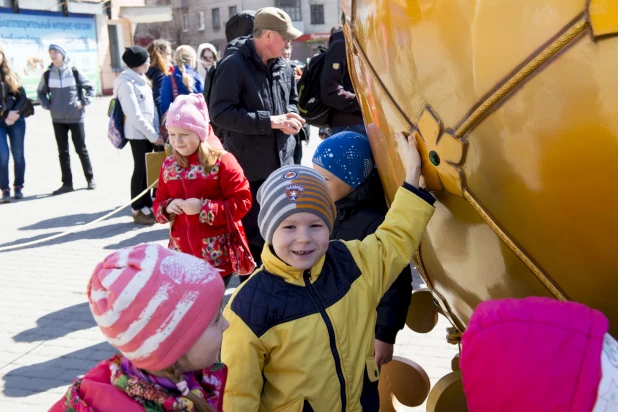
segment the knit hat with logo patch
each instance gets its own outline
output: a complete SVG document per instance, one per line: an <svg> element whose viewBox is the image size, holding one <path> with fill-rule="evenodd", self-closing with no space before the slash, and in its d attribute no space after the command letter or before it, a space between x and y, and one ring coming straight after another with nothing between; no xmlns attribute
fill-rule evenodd
<svg viewBox="0 0 618 412"><path fill-rule="evenodd" d="M163 370L175 364L198 340L219 313L225 290L224 283L218 271L203 260L190 255L173 251L153 243L123 249L110 255L97 265L88 285L87 294L94 319L110 344L116 348L138 368L152 370Z"/></svg>
<svg viewBox="0 0 618 412"><path fill-rule="evenodd" d="M311 213L323 219L331 233L336 213L336 209L331 197L326 183L323 177L313 169L305 166L294 165L283 167L272 173L260 188L257 194L257 200L260 205L260 211L258 217L258 224L261 234L268 244L272 244L273 235L280 223L292 214L303 212Z"/></svg>

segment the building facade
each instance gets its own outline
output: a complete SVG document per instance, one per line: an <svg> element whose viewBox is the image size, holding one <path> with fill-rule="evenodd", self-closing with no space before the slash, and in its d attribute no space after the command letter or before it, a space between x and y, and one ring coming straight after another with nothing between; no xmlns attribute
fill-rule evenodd
<svg viewBox="0 0 618 412"><path fill-rule="evenodd" d="M273 6L278 7L286 11L292 19L295 27L302 31L304 35L294 43L292 58L303 61L314 54L318 46L327 44L331 28L340 25L340 8L338 0L146 0L147 5L171 5L174 19L168 24L138 25L135 42L145 45L157 38L164 38L171 41L173 45L187 44L197 49L200 44L208 42L214 45L220 52L224 50L227 43L225 36L225 23L235 14L243 10L257 10L263 7Z"/></svg>
<svg viewBox="0 0 618 412"><path fill-rule="evenodd" d="M95 85L97 93L108 94L112 93L114 80L124 68L121 58L124 48L133 45L134 31L136 22L171 20L171 8L145 7L144 0L83 1L71 0L0 0L0 43L13 68L20 77L29 98L36 99L36 90L42 75L51 63L48 50L50 44L58 44L66 50L70 64L74 66Z"/></svg>

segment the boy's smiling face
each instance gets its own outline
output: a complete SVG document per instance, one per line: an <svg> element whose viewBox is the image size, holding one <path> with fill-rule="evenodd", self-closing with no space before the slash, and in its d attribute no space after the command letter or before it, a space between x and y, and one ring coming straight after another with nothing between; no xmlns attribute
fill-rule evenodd
<svg viewBox="0 0 618 412"><path fill-rule="evenodd" d="M281 222L273 234L272 241L272 245L278 257L290 266L300 270L306 270L311 268L327 252L330 233L327 225L324 220L312 213L304 212L300 212L291 215Z"/></svg>

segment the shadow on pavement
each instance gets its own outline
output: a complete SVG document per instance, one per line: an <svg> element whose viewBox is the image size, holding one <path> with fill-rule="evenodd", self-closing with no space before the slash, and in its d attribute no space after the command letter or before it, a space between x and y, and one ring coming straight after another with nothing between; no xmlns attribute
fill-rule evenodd
<svg viewBox="0 0 618 412"><path fill-rule="evenodd" d="M109 250L117 250L128 247L135 246L142 243L155 242L165 240L169 238L169 228L166 226L165 228L158 230L151 231L145 232L141 232L132 238L124 240L116 244L111 244L104 247L104 249Z"/></svg>
<svg viewBox="0 0 618 412"><path fill-rule="evenodd" d="M106 341L65 355L52 360L31 365L20 367L11 371L3 377L4 383L3 394L8 397L26 397L36 393L46 392L51 389L67 386L77 377L86 373L98 363L103 360L111 358L117 351ZM58 395L59 400L63 395Z"/></svg>
<svg viewBox="0 0 618 412"><path fill-rule="evenodd" d="M19 250L30 249L53 245L63 244L80 240L95 239L105 239L130 232L139 230L141 227L136 226L133 222L126 222L124 223L119 223L103 226L99 226L89 229L81 231L65 236L45 242L22 248ZM56 234L58 233L50 233L52 234L39 235L29 238L24 238L8 243L0 244L0 248L10 246L27 243L45 238Z"/></svg>
<svg viewBox="0 0 618 412"><path fill-rule="evenodd" d="M72 332L91 328L97 326L87 302L65 308L60 310L43 316L38 319L36 327L23 331L13 337L14 342L33 342L45 340L50 340L62 337Z"/></svg>
<svg viewBox="0 0 618 412"><path fill-rule="evenodd" d="M68 228L85 224L95 220L115 210L116 208L105 211L90 213L84 213L50 218L28 226L22 227L18 230L37 230L59 228ZM120 211L118 215L122 216L124 211Z"/></svg>

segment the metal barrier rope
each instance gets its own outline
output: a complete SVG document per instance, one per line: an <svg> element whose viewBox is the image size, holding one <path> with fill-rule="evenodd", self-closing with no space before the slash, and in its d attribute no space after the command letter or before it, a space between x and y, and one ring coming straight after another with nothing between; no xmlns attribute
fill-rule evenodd
<svg viewBox="0 0 618 412"><path fill-rule="evenodd" d="M150 190L154 188L158 182L156 179L149 187L133 199L128 203L97 219L93 221L80 226L74 228L68 231L45 238L34 241L4 247L0 247L0 252L22 248L46 242L60 238L79 231L96 224L110 217L129 206L144 195Z"/></svg>

